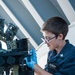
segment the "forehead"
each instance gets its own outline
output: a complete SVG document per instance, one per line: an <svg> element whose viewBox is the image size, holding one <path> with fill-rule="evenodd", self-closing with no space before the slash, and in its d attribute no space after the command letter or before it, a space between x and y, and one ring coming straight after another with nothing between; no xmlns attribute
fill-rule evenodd
<svg viewBox="0 0 75 75"><path fill-rule="evenodd" d="M44 31L42 32L44 37L49 36L50 37L54 35L52 32Z"/></svg>

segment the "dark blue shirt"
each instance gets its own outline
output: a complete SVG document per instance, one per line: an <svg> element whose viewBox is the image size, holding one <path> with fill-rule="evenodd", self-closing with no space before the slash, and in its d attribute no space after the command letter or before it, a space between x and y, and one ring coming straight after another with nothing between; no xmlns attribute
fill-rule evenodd
<svg viewBox="0 0 75 75"><path fill-rule="evenodd" d="M66 44L60 52L58 55L55 50L49 51L48 56L47 63L45 67L45 70L53 74L54 75L75 75L75 47L71 44L70 44L68 40L66 40Z"/></svg>

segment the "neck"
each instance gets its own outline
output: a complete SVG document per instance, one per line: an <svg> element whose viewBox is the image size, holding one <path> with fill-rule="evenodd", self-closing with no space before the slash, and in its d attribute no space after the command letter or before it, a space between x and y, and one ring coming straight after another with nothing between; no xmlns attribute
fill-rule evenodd
<svg viewBox="0 0 75 75"><path fill-rule="evenodd" d="M60 52L66 43L66 41L64 40L62 41L61 41L56 49L57 54Z"/></svg>

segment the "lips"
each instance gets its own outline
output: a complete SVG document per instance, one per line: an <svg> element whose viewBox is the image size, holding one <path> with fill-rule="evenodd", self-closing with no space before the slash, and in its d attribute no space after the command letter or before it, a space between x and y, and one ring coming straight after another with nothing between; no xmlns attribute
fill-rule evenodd
<svg viewBox="0 0 75 75"><path fill-rule="evenodd" d="M48 47L51 47L49 46L51 45L47 44Z"/></svg>

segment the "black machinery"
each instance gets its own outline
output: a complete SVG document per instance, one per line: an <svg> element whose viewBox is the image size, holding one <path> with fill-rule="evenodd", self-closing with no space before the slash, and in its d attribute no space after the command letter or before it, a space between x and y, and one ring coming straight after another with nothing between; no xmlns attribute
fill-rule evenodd
<svg viewBox="0 0 75 75"><path fill-rule="evenodd" d="M3 49L2 50L2 45L0 41L0 75L6 75L4 74L9 75L9 74L12 75L34 75L34 71L26 66L24 59L26 57L30 57L28 50L28 40L29 39L25 38L18 40L19 39L13 40L13 39L17 32L19 28L13 24L11 23L10 22L8 28L4 34L4 19L0 18L0 40L1 40L5 42L7 46L7 50Z"/></svg>

